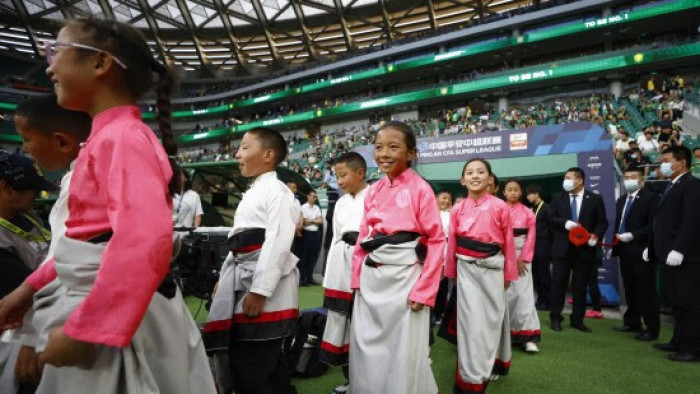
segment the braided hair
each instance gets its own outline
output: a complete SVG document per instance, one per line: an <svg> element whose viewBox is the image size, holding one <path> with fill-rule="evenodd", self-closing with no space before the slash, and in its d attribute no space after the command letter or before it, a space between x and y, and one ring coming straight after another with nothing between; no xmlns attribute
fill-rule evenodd
<svg viewBox="0 0 700 394"><path fill-rule="evenodd" d="M83 41L87 44L109 52L125 64L127 68L117 68L123 75L124 88L136 99L140 98L150 89L153 82L153 73L158 75L158 84L156 88L156 95L157 119L159 131L164 149L168 155L173 174L168 186L169 191L173 195L180 191L180 183L179 170L176 160L177 146L171 123L172 112L170 98L175 82L175 75L172 69L155 58L140 31L130 25L113 20L107 20L92 18L79 18L67 22L66 27L72 31L78 33ZM143 72L150 69L152 72Z"/></svg>

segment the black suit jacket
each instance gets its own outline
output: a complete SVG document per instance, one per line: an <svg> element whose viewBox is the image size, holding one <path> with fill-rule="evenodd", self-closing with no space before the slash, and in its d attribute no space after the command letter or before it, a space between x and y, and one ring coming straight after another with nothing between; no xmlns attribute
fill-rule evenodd
<svg viewBox="0 0 700 394"><path fill-rule="evenodd" d="M565 192L554 195L551 202L552 212L552 226L553 240L552 257L561 259L565 258L570 248L575 248L580 254L581 259L593 261L596 255L596 247L591 247L587 244L577 247L569 242L569 233L565 227L566 222L571 219L571 213L569 193ZM590 233L595 235L602 241L608 226L605 208L602 197L585 189L579 215L578 222Z"/></svg>
<svg viewBox="0 0 700 394"><path fill-rule="evenodd" d="M659 196L655 193L643 187L637 194L631 207L629 215L626 224L626 232L632 233L634 239L629 243L621 243L617 246L613 248L613 256L619 256L620 254L634 256L641 259L643 251L648 245L649 236L654 215L658 206ZM616 207L615 234L619 233L623 210L627 202L628 195L627 194L620 197L617 202Z"/></svg>
<svg viewBox="0 0 700 394"><path fill-rule="evenodd" d="M536 240L549 240L551 243L552 235L551 227L552 215L552 209L550 205L542 201L542 205L538 213L537 210L537 206L533 206L533 213L537 213L536 220Z"/></svg>
<svg viewBox="0 0 700 394"><path fill-rule="evenodd" d="M674 184L666 196L661 198L653 221L649 255L655 257L659 263L664 264L670 252L675 251L683 254L684 258L683 263L700 263L700 181L689 173L686 173Z"/></svg>

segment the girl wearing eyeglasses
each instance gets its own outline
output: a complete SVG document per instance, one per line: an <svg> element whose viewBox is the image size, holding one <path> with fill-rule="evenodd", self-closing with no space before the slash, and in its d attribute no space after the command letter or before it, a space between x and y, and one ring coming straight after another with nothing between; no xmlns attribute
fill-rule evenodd
<svg viewBox="0 0 700 394"><path fill-rule="evenodd" d="M32 296L50 283L60 282L60 288L34 305L35 316L45 328L40 335L37 351L41 351L40 362L45 365L38 393L98 393L151 392L173 393L216 392L197 329L168 271L172 253L172 196L177 190L174 157L177 149L170 123L170 93L173 82L171 71L153 58L143 37L132 26L112 21L80 19L68 22L58 35L56 42L46 46L47 70L62 108L87 112L92 118L92 130L77 159L69 195L69 216L66 222L66 233L57 242L54 258L28 278L21 287L0 302L0 329L16 328L32 304ZM162 145L152 130L143 122L135 101L150 89L154 72L159 76L157 88L158 119Z"/></svg>

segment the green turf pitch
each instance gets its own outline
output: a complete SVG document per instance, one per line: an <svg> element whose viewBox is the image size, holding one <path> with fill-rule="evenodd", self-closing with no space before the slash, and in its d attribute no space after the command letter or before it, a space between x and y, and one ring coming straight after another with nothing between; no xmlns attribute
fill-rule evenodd
<svg viewBox="0 0 700 394"><path fill-rule="evenodd" d="M547 314L539 314L543 327L539 354L527 355L518 348L514 348L510 374L489 385L489 393L637 393L700 393L700 363L683 364L666 361L666 353L653 349L650 343L635 340L631 334L618 333L611 329L621 321L611 320L587 320L586 322L593 330L593 334L584 334L565 325L562 333L555 333L548 328L549 321ZM432 367L441 393L451 393L456 363L456 348L438 337L435 344L431 349ZM295 379L293 383L300 394L331 394L333 389L344 381L339 368L331 368L325 375L312 379ZM323 294L321 286L300 288L299 294L300 308L305 309L321 306ZM199 305L199 299L187 298L187 304L194 315ZM665 342L671 335L670 327L663 327L661 337ZM203 321L207 312L202 308L197 320Z"/></svg>

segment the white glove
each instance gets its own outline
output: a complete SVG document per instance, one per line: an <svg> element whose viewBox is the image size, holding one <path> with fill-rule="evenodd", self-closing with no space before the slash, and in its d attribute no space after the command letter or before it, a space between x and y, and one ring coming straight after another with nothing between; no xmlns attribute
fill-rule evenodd
<svg viewBox="0 0 700 394"><path fill-rule="evenodd" d="M627 243L631 242L634 238L632 233L628 232L625 233L617 234L617 238L623 243Z"/></svg>
<svg viewBox="0 0 700 394"><path fill-rule="evenodd" d="M682 262L684 257L683 254L680 253L676 251L671 251L668 256L667 259L666 264L673 267L681 265Z"/></svg>
<svg viewBox="0 0 700 394"><path fill-rule="evenodd" d="M591 247L593 247L597 245L598 241L596 237L592 236L589 238L588 245Z"/></svg>
<svg viewBox="0 0 700 394"><path fill-rule="evenodd" d="M649 252L648 248L645 248L643 252L642 257L645 262L649 262Z"/></svg>
<svg viewBox="0 0 700 394"><path fill-rule="evenodd" d="M568 220L565 224L565 229L568 231L570 231L577 227L579 227L579 224L570 220Z"/></svg>

